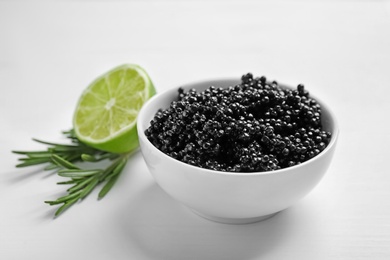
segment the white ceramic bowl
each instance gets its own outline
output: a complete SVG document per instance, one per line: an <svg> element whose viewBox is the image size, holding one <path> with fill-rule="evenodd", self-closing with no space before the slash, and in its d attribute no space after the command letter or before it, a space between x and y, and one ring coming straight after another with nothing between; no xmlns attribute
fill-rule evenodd
<svg viewBox="0 0 390 260"><path fill-rule="evenodd" d="M329 166L334 152L338 134L338 126L332 113L326 105L315 97L322 107L322 118L323 128L332 133L332 138L325 150L315 157L299 165L269 172L238 173L209 170L187 164L172 158L159 150L148 140L144 133L159 108L168 108L171 102L177 99L179 86L153 97L144 105L139 114L137 123L140 145L143 156L151 173L160 187L173 198L190 208L199 215L215 221L227 223L249 223L263 220L292 205L309 193L319 182L324 175ZM233 86L241 82L237 79L216 79L188 84L181 87L187 90L192 88L203 90L211 86L222 87Z"/></svg>

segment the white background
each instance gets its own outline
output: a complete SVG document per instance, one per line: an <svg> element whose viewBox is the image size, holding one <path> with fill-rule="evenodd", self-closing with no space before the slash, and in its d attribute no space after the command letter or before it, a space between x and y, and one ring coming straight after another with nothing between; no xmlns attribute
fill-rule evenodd
<svg viewBox="0 0 390 260"><path fill-rule="evenodd" d="M88 259L92 260L111 259L352 259L390 259L390 173L388 169L390 137L389 111L390 79L390 1L384 1L146 1L92 1L0 1L0 259ZM97 201L97 191L56 219L52 219L56 208L43 204L44 200L54 199L63 194L64 188L55 184L62 178L36 168L16 169L17 157L10 151L44 148L32 141L32 137L55 141L63 141L59 131L70 129L73 110L81 92L95 77L122 63L138 63L148 71L159 92L191 81L223 76L238 77L247 72L292 85L304 83L307 89L332 107L340 124L340 138L332 164L321 183L299 203L265 221L248 225L225 225L202 219L166 195L155 183L148 171L140 153L133 156L116 186L103 200Z"/></svg>

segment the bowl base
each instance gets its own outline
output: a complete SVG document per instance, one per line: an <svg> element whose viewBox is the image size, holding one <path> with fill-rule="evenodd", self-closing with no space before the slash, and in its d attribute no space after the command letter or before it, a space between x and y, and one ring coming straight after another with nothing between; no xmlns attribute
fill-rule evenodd
<svg viewBox="0 0 390 260"><path fill-rule="evenodd" d="M257 217L247 218L226 218L213 216L204 214L197 211L193 209L191 209L194 213L208 220L209 220L220 223L227 224L248 224L257 222L265 220L272 217L278 213L278 212L267 215Z"/></svg>

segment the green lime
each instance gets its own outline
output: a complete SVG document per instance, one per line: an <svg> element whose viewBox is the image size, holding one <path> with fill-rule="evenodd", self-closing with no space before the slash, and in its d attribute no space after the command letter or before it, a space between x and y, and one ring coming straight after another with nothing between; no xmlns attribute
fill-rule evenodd
<svg viewBox="0 0 390 260"><path fill-rule="evenodd" d="M73 125L77 138L81 141L92 147L105 151L116 153L123 153L131 151L138 147L138 137L136 127L136 120L138 113L145 102L156 93L153 83L144 69L137 65L130 64L126 64L115 68L107 72L93 81L85 90L82 94L78 102L73 119Z"/></svg>

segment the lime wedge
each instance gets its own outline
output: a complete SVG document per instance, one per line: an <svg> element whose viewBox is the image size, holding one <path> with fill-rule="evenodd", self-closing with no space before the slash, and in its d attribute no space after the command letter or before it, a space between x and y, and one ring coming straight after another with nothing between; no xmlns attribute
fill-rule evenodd
<svg viewBox="0 0 390 260"><path fill-rule="evenodd" d="M150 78L144 69L137 65L130 64L126 64L115 68L107 72L93 81L85 90L82 94L77 104L73 119L73 125L77 138L81 141L92 147L105 151L116 153L125 153L134 150L139 146L136 128L136 119L139 111L144 103L152 96L156 93L155 89Z"/></svg>

